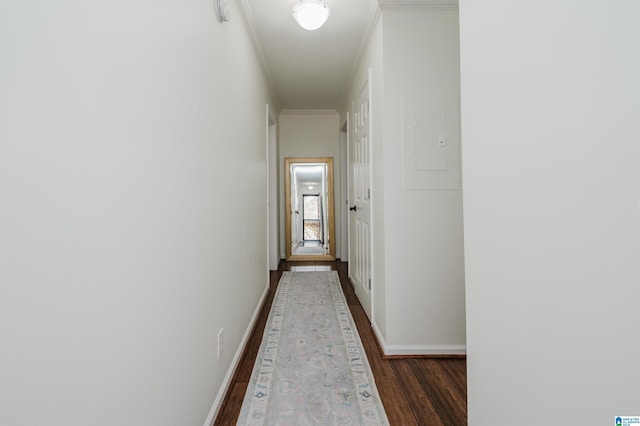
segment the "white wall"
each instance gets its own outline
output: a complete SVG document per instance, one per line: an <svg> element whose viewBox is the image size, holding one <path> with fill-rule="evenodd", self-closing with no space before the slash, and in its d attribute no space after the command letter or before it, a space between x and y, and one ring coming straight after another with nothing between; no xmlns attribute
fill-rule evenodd
<svg viewBox="0 0 640 426"><path fill-rule="evenodd" d="M547 2L460 1L461 32L464 207L467 289L469 425L491 425L507 419L519 425L568 424L598 425L613 424L614 415L639 415L640 345L638 338L640 287L640 45L640 3L634 0L573 2L568 0Z"/></svg>
<svg viewBox="0 0 640 426"><path fill-rule="evenodd" d="M403 163L403 127L402 94L411 94L420 97L431 106L433 93L449 93L456 98L459 91L459 35L457 10L447 11L384 11L384 65L385 69L384 142L385 245L387 292L387 345L399 345L398 351L403 351L403 347L414 346L416 350L428 352L443 349L447 352L463 351L465 343L464 269L461 186L444 190L440 185L428 186L435 189L407 190L403 188L403 168L412 168L413 164ZM455 171L456 158L449 158L447 167ZM451 133L448 142L451 150L458 142ZM447 120L456 120L450 113ZM425 180L438 179L429 175ZM435 107L445 109L436 102Z"/></svg>
<svg viewBox="0 0 640 426"><path fill-rule="evenodd" d="M340 258L340 232L341 228L340 213L341 185L340 160L339 117L337 111L319 110L283 110L279 117L279 136L280 202L280 211L285 213L284 202L284 159L288 157L333 157L334 204L335 238L336 256ZM280 214L281 257L286 258L285 231L285 221L284 214Z"/></svg>
<svg viewBox="0 0 640 426"><path fill-rule="evenodd" d="M373 322L387 354L438 353L462 353L465 348L464 262L463 251L461 186L454 189L404 190L403 182L403 160L402 95L408 93L428 96L432 93L459 93L459 55L457 10L397 10L386 8L373 32L350 92L350 100L356 99L369 67L372 71L372 112L373 116L372 145L373 178L372 189L373 221Z"/></svg>
<svg viewBox="0 0 640 426"><path fill-rule="evenodd" d="M174 2L51 2L7 0L0 5L0 341L0 423L4 425L202 425L209 414L245 330L267 284L265 168L265 104L270 101L260 67L239 14L233 7L231 23L220 24L215 17L212 2L197 0ZM221 360L216 360L216 334L225 327L225 352ZM234 191L229 191L228 181L234 180Z"/></svg>

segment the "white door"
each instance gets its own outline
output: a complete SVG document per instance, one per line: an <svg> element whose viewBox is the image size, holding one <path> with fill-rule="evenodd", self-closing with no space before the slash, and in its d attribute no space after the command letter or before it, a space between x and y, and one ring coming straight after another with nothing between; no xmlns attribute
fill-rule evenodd
<svg viewBox="0 0 640 426"><path fill-rule="evenodd" d="M369 82L366 83L353 106L353 135L349 143L349 232L350 236L349 247L349 275L354 285L356 294L367 315L371 321L371 251L370 228L370 122Z"/></svg>

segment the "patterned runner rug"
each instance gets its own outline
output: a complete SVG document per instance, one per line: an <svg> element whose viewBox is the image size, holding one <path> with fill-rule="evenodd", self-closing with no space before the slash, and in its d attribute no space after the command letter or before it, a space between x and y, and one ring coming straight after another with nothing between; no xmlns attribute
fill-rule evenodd
<svg viewBox="0 0 640 426"><path fill-rule="evenodd" d="M389 425L388 421L383 407L359 336L341 288L337 272L285 272L278 286L237 425L266 425L291 426L314 425Z"/></svg>

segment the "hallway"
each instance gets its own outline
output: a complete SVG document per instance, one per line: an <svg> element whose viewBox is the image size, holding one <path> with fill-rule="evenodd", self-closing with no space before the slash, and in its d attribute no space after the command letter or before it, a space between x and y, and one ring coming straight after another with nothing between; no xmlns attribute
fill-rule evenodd
<svg viewBox="0 0 640 426"><path fill-rule="evenodd" d="M271 304L279 280L283 271L315 271L338 270L344 292L363 344L391 425L428 425L459 426L467 424L466 392L466 358L434 358L390 359L384 360L374 338L369 322L349 282L347 275L348 264L339 261L333 262L289 262L283 261L278 271L271 271L270 291L258 321L234 376L217 419L215 425L235 425L258 351Z"/></svg>
<svg viewBox="0 0 640 426"><path fill-rule="evenodd" d="M233 424L260 339L249 337L278 278L268 275L285 255L284 158L334 158L335 227L335 258L351 261L362 306L371 311L371 329L348 284L345 288L392 424L498 425L506 419L521 426L560 424L610 425L619 414L639 416L640 348L638 337L640 285L640 1L351 0L329 1L331 19L316 33L300 29L290 13L296 0L279 3L258 0L104 1L1 0L0 13L0 424L14 426L51 425L80 426L211 426L220 412L220 424ZM467 354L467 359L382 360L371 330L388 356ZM358 240L371 247L370 264L348 251ZM362 189L359 202L349 178L362 164ZM348 222L367 210L371 220L354 227ZM217 11L227 3L231 19L222 22ZM369 3L362 12L351 14L345 8ZM326 263L339 270L345 285L344 264ZM340 57L335 46L353 49Z"/></svg>

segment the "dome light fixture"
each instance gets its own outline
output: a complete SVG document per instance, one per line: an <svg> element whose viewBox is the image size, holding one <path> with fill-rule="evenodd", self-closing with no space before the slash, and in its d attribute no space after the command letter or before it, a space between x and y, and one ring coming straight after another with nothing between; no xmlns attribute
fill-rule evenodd
<svg viewBox="0 0 640 426"><path fill-rule="evenodd" d="M321 27L327 20L330 14L330 8L321 0L300 0L294 7L292 10L292 14L294 18L301 27L307 30L315 30Z"/></svg>

